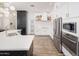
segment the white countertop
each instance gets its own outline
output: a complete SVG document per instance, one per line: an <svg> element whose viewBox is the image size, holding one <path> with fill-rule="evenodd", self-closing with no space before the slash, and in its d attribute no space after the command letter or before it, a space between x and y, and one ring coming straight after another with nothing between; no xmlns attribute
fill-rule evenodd
<svg viewBox="0 0 79 59"><path fill-rule="evenodd" d="M7 36L5 39L5 37L2 39L0 39L0 50L29 50L31 46L34 36L35 35L29 35L21 36L23 35L19 35L15 36L9 36L11 37Z"/></svg>

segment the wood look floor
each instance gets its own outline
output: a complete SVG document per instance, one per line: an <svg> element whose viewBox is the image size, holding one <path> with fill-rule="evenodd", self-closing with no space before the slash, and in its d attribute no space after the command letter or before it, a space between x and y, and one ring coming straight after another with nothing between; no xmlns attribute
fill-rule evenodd
<svg viewBox="0 0 79 59"><path fill-rule="evenodd" d="M36 56L63 56L63 54L58 52L54 45L53 40L50 40L52 39L48 36L35 36L33 43L33 55Z"/></svg>

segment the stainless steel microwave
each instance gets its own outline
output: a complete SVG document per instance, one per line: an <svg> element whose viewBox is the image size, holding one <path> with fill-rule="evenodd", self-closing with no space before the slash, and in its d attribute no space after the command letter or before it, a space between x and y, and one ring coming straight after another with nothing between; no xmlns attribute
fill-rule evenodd
<svg viewBox="0 0 79 59"><path fill-rule="evenodd" d="M63 29L64 29L70 32L76 33L76 29L77 25L76 24L78 23L74 22L70 22L68 23L64 23L63 25Z"/></svg>

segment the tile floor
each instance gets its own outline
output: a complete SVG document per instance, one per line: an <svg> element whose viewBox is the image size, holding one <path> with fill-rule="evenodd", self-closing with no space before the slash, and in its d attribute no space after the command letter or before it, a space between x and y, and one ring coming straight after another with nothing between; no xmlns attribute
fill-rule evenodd
<svg viewBox="0 0 79 59"><path fill-rule="evenodd" d="M48 36L35 36L33 43L33 55L36 56L63 56L63 54L58 52L54 45L53 40L50 40L52 39Z"/></svg>

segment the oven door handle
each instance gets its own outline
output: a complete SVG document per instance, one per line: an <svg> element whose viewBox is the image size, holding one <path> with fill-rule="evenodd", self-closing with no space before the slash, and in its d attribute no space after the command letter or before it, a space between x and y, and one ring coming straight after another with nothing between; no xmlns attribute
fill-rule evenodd
<svg viewBox="0 0 79 59"><path fill-rule="evenodd" d="M78 43L75 41L71 40L68 38L64 36L64 38L65 38L70 41L74 43Z"/></svg>

